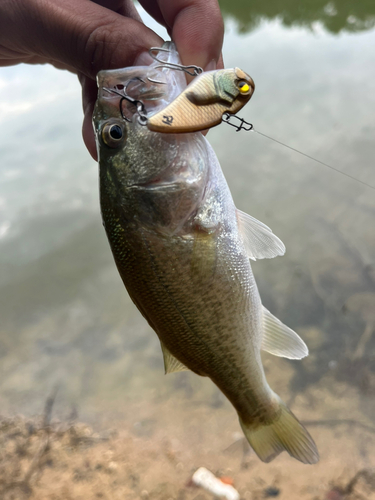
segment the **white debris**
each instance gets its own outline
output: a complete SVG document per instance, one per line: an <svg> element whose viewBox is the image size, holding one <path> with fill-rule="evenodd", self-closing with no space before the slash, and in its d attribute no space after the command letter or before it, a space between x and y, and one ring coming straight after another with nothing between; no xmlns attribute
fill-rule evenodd
<svg viewBox="0 0 375 500"><path fill-rule="evenodd" d="M240 500L240 496L236 489L232 486L224 483L219 479L211 472L205 468L201 467L193 474L192 479L194 484L201 487L205 489L209 492L218 497L222 498L226 500Z"/></svg>

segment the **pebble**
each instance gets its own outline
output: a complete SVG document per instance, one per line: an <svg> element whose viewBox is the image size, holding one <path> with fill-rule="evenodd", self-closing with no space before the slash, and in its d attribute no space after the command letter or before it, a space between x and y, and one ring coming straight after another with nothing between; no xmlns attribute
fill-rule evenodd
<svg viewBox="0 0 375 500"><path fill-rule="evenodd" d="M269 487L265 489L264 492L266 498L275 497L279 496L281 490L275 487Z"/></svg>
<svg viewBox="0 0 375 500"><path fill-rule="evenodd" d="M108 464L108 470L112 472L116 471L118 468L118 464L116 462L112 461Z"/></svg>

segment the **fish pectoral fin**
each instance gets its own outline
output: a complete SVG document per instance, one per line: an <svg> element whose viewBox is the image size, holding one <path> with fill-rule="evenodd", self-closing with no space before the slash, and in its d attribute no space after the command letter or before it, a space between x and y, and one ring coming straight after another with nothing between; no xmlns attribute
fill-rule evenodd
<svg viewBox="0 0 375 500"><path fill-rule="evenodd" d="M278 319L274 316L263 306L263 335L261 349L274 355L291 359L301 359L307 356L309 351L306 345L296 332L285 325Z"/></svg>
<svg viewBox="0 0 375 500"><path fill-rule="evenodd" d="M319 454L316 445L308 432L289 409L275 393L273 396L278 402L279 410L274 420L266 423L261 423L257 425L246 424L240 419L240 423L244 433L248 441L260 459L267 463L271 461L284 450L288 452L290 456L306 464L316 464L319 460Z"/></svg>
<svg viewBox="0 0 375 500"><path fill-rule="evenodd" d="M240 234L242 235L244 244L249 258L253 260L267 258L271 258L285 254L285 247L281 240L274 234L270 228L253 217L237 209L237 220Z"/></svg>
<svg viewBox="0 0 375 500"><path fill-rule="evenodd" d="M170 353L170 352L161 341L161 348L163 353L165 372L165 374L184 371L188 371L189 369L182 363Z"/></svg>

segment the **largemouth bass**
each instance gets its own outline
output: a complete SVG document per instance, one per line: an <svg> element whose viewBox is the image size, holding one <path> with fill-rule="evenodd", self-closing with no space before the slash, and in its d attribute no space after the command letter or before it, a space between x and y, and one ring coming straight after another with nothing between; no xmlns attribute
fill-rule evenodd
<svg viewBox="0 0 375 500"><path fill-rule="evenodd" d="M318 452L311 436L277 395L269 388L261 362L260 349L292 359L300 359L308 354L307 348L297 334L284 325L262 306L249 259L269 258L284 254L285 247L266 225L236 209L229 189L214 151L201 133L167 134L150 131L136 108L143 103L150 118L176 99L187 86L183 72L154 63L148 67L136 67L100 72L98 76L99 93L94 113L94 126L97 139L100 174L100 199L103 222L117 267L131 298L160 339L166 373L188 369L199 375L209 377L232 403L237 412L244 434L261 460L268 462L284 450L305 464L318 462ZM170 52L162 55L166 62L179 63L179 58L174 46L169 44ZM124 91L132 99L122 99ZM238 72L232 71L235 84Z"/></svg>

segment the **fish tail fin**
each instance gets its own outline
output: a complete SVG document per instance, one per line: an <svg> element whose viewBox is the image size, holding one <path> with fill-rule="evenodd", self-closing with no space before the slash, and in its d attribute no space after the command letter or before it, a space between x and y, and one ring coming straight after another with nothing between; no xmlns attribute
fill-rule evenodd
<svg viewBox="0 0 375 500"><path fill-rule="evenodd" d="M278 414L274 421L267 424L263 424L255 426L245 424L240 417L240 423L243 431L248 441L258 456L262 461L267 463L271 461L283 451L287 451L289 455L306 464L313 464L319 461L319 454L315 443L309 433L277 395L276 396L279 402L279 409Z"/></svg>

